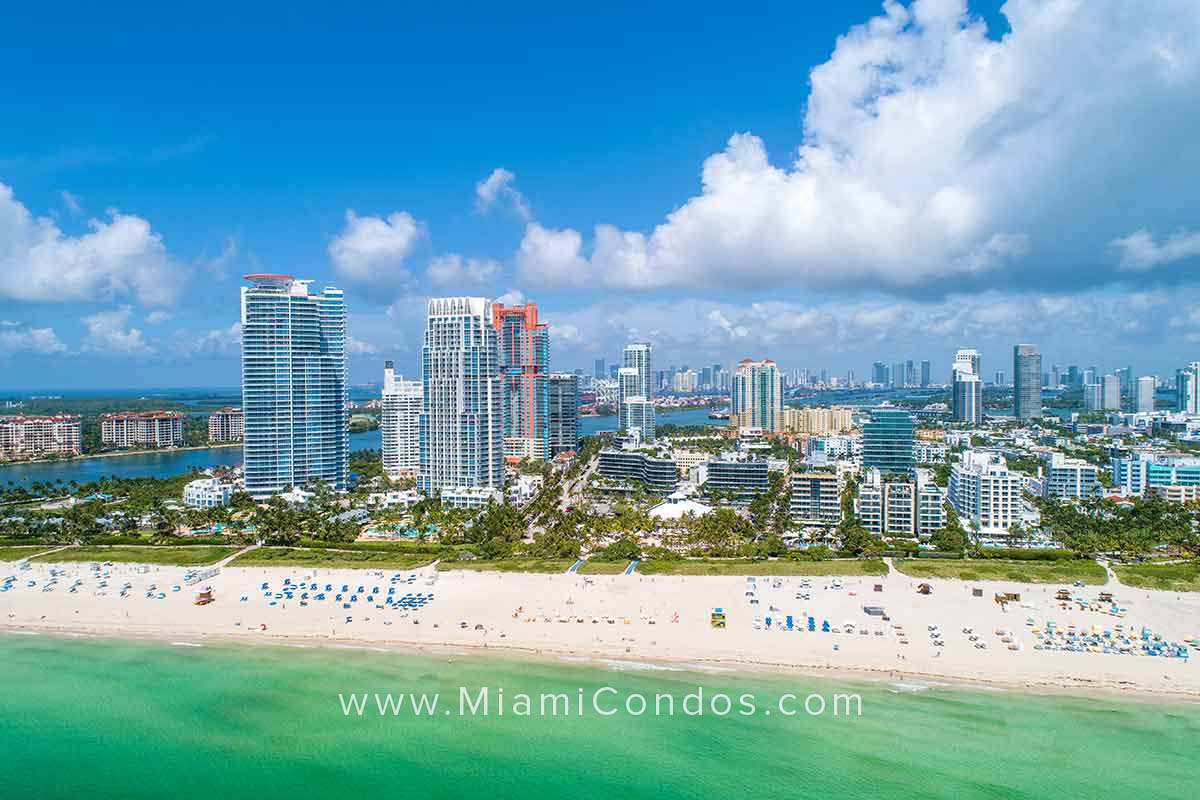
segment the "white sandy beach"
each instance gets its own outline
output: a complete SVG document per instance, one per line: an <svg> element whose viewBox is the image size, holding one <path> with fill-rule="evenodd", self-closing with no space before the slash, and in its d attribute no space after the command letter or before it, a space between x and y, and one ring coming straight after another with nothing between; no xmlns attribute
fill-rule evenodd
<svg viewBox="0 0 1200 800"><path fill-rule="evenodd" d="M228 568L192 587L184 584L185 568L115 564L98 573L84 563L18 565L0 562L0 580L13 575L10 591L0 593L0 632L80 632L201 644L207 639L264 640L421 648L483 648L549 656L719 667L868 673L985 683L1014 687L1200 695L1200 665L1193 659L1034 650L1034 630L1052 619L1059 628L1140 630L1144 625L1170 642L1200 635L1200 596L1108 586L1128 614L1122 619L1094 610L1062 609L1053 597L1058 586L928 579L933 595L922 596L914 589L920 581L895 572L884 578L842 578L842 589L831 588L832 578L757 578L757 606L748 604L746 577L586 576L419 570L314 570L302 568ZM391 588L393 601L409 593L434 596L422 609L397 609L383 602ZM781 621L790 613L800 630L754 629L755 616ZM849 621L869 633L820 633L823 620L839 628ZM729 618L726 630L711 628L710 611L721 606ZM1019 592L1022 600L1003 609L992 598L998 592ZM197 589L210 585L217 600L206 606L194 605ZM286 580L307 585L288 598L276 598ZM883 605L891 621L865 615L863 605ZM1087 586L1072 593L1094 600L1101 589ZM996 630L1008 631L1019 650L1010 650ZM939 626L943 646L934 645L930 625ZM333 587L323 602L313 599L327 584ZM814 616L817 632L806 631L806 617ZM350 587L341 602L333 598L343 585ZM51 570L62 570L48 592ZM972 597L972 588L982 588L984 597ZM109 586L98 588L104 573Z"/></svg>

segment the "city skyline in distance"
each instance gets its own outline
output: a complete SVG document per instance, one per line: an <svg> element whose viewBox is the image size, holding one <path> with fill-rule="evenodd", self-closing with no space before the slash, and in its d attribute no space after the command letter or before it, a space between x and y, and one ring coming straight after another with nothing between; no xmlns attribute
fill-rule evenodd
<svg viewBox="0 0 1200 800"><path fill-rule="evenodd" d="M547 22L545 42L520 63L487 37L489 18L463 22L454 35L477 46L487 76L450 64L447 33L433 25L420 43L395 18L357 35L361 45L384 33L408 43L281 75L260 65L245 31L229 32L228 57L205 83L171 55L212 31L170 32L134 49L118 18L90 20L112 36L87 38L48 19L13 20L15 46L0 58L17 75L63 46L103 63L120 47L156 64L149 81L175 87L165 107L119 85L79 88L67 70L38 69L11 109L24 123L0 144L0 392L116 388L219 387L239 383L238 276L256 271L302 275L346 291L349 382L377 383L385 359L406 375L417 375L428 298L465 293L512 305L535 301L550 333L549 371L590 370L595 359L617 360L628 341L648 341L658 364L733 365L745 357L866 378L874 361L929 360L934 383L948 383L954 352L966 346L981 351L985 382L1001 369L1013 379L1012 347L1030 341L1049 365L1099 365L1102 375L1123 366L1166 381L1200 354L1200 225L1194 136L1200 88L1197 32L1177 25L1186 3L1131 15L1121 3L1101 2L1042 15L1025 3L882 5L872 2L821 9L772 9L732 58L714 64L696 51L715 22L646 26L668 40L649 48L630 32L598 73L571 51L571 22ZM347 89L323 100L342 112L339 124L296 124L311 117L310 84L338 79ZM319 43L340 30L335 20L310 20L292 33L295 42ZM492 98L493 133L485 138L467 122L482 96ZM595 19L596 31L630 29L625 11ZM74 115L67 125L36 100L56 96ZM231 116L227 109L252 95L264 112ZM257 32L253 43L269 51L285 48L281 37ZM542 60L556 64L554 80L531 81ZM922 119L917 108L945 109L947 119ZM407 72L418 77L399 84L375 76ZM671 69L670 57L691 58L691 70ZM644 89L644 74L656 74L656 92ZM596 126L596 106L615 110Z"/></svg>

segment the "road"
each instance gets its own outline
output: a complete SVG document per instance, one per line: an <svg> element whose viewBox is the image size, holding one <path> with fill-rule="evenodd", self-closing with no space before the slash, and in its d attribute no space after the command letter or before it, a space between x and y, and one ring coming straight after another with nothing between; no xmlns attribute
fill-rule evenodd
<svg viewBox="0 0 1200 800"><path fill-rule="evenodd" d="M576 480L564 483L562 497L559 506L560 511L565 512L568 507L577 504L576 497L585 486L598 467L599 460L598 452L588 463Z"/></svg>

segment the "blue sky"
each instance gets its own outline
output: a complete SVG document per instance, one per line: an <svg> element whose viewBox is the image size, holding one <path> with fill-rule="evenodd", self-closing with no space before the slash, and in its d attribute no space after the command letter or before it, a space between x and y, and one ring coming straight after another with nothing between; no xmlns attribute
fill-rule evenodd
<svg viewBox="0 0 1200 800"><path fill-rule="evenodd" d="M552 326L554 367L588 367L633 337L651 339L661 365L771 356L783 365L865 373L872 361L930 358L941 376L958 346L982 349L985 374L1011 367L1011 344L1034 341L1050 363L1096 364L1164 375L1200 355L1200 146L1200 7L1182 0L1136 14L1120 2L973 3L927 0L909 4L868 2L780 4L740 14L726 5L630 4L565 15L560 5L413 7L354 4L262 7L62 6L9 20L0 60L6 125L0 126L0 389L237 384L237 289L245 271L282 271L347 288L354 350L351 380L377 380L384 357L415 372L426 297L458 293L536 300Z"/></svg>

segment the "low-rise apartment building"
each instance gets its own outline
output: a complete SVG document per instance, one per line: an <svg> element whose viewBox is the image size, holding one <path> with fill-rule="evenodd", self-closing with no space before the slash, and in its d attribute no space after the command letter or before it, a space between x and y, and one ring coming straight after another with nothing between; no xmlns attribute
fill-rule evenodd
<svg viewBox="0 0 1200 800"><path fill-rule="evenodd" d="M224 408L210 413L207 424L209 442L234 442L243 440L243 415L241 409L235 408Z"/></svg>
<svg viewBox="0 0 1200 800"><path fill-rule="evenodd" d="M960 462L952 468L949 483L948 500L956 510L964 529L977 531L984 536L1006 536L1011 527L1022 521L1022 501L1023 475L1009 470L1004 456L992 451L968 450L963 452Z"/></svg>
<svg viewBox="0 0 1200 800"><path fill-rule="evenodd" d="M1066 457L1063 453L1053 452L1044 454L1044 468L1041 484L1042 495L1047 498L1070 499L1082 499L1099 493L1103 490L1099 480L1099 467L1081 459Z"/></svg>
<svg viewBox="0 0 1200 800"><path fill-rule="evenodd" d="M600 452L598 470L600 476L619 481L640 481L652 492L669 493L675 489L679 480L677 465L673 458L666 455L657 455L640 450L605 448Z"/></svg>
<svg viewBox="0 0 1200 800"><path fill-rule="evenodd" d="M810 471L797 473L792 475L789 509L791 518L798 523L810 525L835 525L841 521L842 515L840 497L843 485L837 473L833 472Z"/></svg>
<svg viewBox="0 0 1200 800"><path fill-rule="evenodd" d="M709 495L722 494L732 494L735 499L746 500L769 490L769 465L767 460L756 458L743 460L727 458L720 458L707 462L707 479L704 485L705 490Z"/></svg>
<svg viewBox="0 0 1200 800"><path fill-rule="evenodd" d="M216 478L206 478L192 481L185 485L183 499L185 505L191 508L211 508L225 506L229 504L235 489L232 483Z"/></svg>
<svg viewBox="0 0 1200 800"><path fill-rule="evenodd" d="M101 444L122 448L142 446L153 447L174 447L183 445L183 413L171 411L147 411L145 412L121 412L102 414L100 418L101 428Z"/></svg>
<svg viewBox="0 0 1200 800"><path fill-rule="evenodd" d="M27 415L0 416L0 460L35 458L51 456L72 456L81 454L81 417L74 415L61 414L45 416Z"/></svg>

